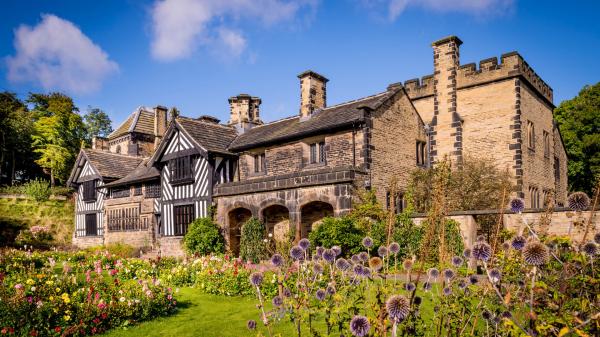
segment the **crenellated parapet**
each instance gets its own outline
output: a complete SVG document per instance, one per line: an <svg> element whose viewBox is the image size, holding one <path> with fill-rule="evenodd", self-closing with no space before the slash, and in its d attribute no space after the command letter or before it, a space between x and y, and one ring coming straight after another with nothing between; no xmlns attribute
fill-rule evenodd
<svg viewBox="0 0 600 337"><path fill-rule="evenodd" d="M434 79L433 75L427 75L422 77L421 79L417 78L405 81L404 84L405 89L411 99L423 97L430 96L434 94Z"/></svg>

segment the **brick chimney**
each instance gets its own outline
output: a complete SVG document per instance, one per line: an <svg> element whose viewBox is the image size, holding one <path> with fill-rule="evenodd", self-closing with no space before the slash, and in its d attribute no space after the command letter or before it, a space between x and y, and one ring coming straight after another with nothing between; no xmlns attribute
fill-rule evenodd
<svg viewBox="0 0 600 337"><path fill-rule="evenodd" d="M300 115L301 119L306 119L310 117L314 111L326 107L326 84L329 80L323 76L311 70L307 70L299 75L301 91L300 104Z"/></svg>
<svg viewBox="0 0 600 337"><path fill-rule="evenodd" d="M260 119L260 109L261 99L258 97L251 96L247 94L239 94L239 95L230 97L228 101L230 105L230 119L227 125L234 125L242 132L262 123Z"/></svg>
<svg viewBox="0 0 600 337"><path fill-rule="evenodd" d="M155 150L160 142L166 130L167 124L167 108L158 104L154 109L154 135L155 137L154 142Z"/></svg>
<svg viewBox="0 0 600 337"><path fill-rule="evenodd" d="M463 122L457 110L457 82L456 77L459 64L459 46L463 43L457 36L450 36L432 43L434 63L434 116L432 122L431 142L432 146L431 157L433 162L441 160L447 157L454 163L460 166L462 162L462 126Z"/></svg>

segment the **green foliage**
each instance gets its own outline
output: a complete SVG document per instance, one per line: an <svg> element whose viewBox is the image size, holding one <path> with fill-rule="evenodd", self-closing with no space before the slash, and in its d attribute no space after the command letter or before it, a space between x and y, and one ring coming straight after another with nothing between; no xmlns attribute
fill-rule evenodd
<svg viewBox="0 0 600 337"><path fill-rule="evenodd" d="M107 252L117 257L124 258L128 258L136 256L139 250L132 246L124 243L118 242L110 243L106 245L96 246L88 248L84 250L92 254L98 254L103 252Z"/></svg>
<svg viewBox="0 0 600 337"><path fill-rule="evenodd" d="M111 124L112 123L109 117L102 109L98 108L93 108L90 106L88 106L87 113L83 116L85 128L85 138L88 143L91 143L91 139L95 136L106 137L113 131Z"/></svg>
<svg viewBox="0 0 600 337"><path fill-rule="evenodd" d="M219 226L209 218L197 218L190 225L187 233L184 238L184 246L189 254L193 254L206 255L216 253L223 253L224 249L224 239L219 230Z"/></svg>
<svg viewBox="0 0 600 337"><path fill-rule="evenodd" d="M593 85L584 87L574 99L563 101L554 111L554 117L557 122L566 150L568 158L568 180L570 190L581 191L592 194L593 181L600 176L600 82Z"/></svg>
<svg viewBox="0 0 600 337"><path fill-rule="evenodd" d="M334 218L328 217L323 219L322 224L315 230L310 233L309 237L312 243L316 246L331 247L335 245L342 247L342 254L347 255L359 253L362 249L361 241L365 235L364 231L357 227L352 218L348 217Z"/></svg>
<svg viewBox="0 0 600 337"><path fill-rule="evenodd" d="M44 201L48 200L51 194L51 190L50 185L47 181L40 179L36 179L29 182L24 185L24 191L26 195L30 197L36 201Z"/></svg>
<svg viewBox="0 0 600 337"><path fill-rule="evenodd" d="M259 261L268 257L268 247L264 241L266 237L266 229L264 224L255 218L251 218L242 226L240 244L240 256L243 260L258 263Z"/></svg>
<svg viewBox="0 0 600 337"><path fill-rule="evenodd" d="M396 218L396 226L393 235L393 240L399 244L400 248L398 255L399 258L405 258L413 256L411 255L416 255L419 250L424 234L424 226L416 226L410 218L406 217L401 214Z"/></svg>

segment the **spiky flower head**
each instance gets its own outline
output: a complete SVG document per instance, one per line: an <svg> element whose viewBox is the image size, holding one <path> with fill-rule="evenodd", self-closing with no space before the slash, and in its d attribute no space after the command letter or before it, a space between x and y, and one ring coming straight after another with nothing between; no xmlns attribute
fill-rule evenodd
<svg viewBox="0 0 600 337"><path fill-rule="evenodd" d="M458 286L461 289L465 289L467 286L467 282L464 281L466 280L461 279L460 281L459 279Z"/></svg>
<svg viewBox="0 0 600 337"><path fill-rule="evenodd" d="M595 243L600 245L600 231L598 234L597 232L594 236L594 241Z"/></svg>
<svg viewBox="0 0 600 337"><path fill-rule="evenodd" d="M381 258L377 257L372 257L369 261L369 267L372 269L377 272L378 271L383 267L383 262Z"/></svg>
<svg viewBox="0 0 600 337"><path fill-rule="evenodd" d="M284 297L289 298L293 295L292 294L289 288L285 287L284 289L283 287L283 291L282 293Z"/></svg>
<svg viewBox="0 0 600 337"><path fill-rule="evenodd" d="M323 266L319 263L314 263L313 266L313 272L318 275L323 273Z"/></svg>
<svg viewBox="0 0 600 337"><path fill-rule="evenodd" d="M380 246L378 249L378 255L383 258L384 256L385 258L388 254L388 250L387 247L383 246Z"/></svg>
<svg viewBox="0 0 600 337"><path fill-rule="evenodd" d="M471 249L467 248L465 249L464 249L463 253L463 257L466 259L470 259L471 257Z"/></svg>
<svg viewBox="0 0 600 337"><path fill-rule="evenodd" d="M481 315L484 320L490 320L492 318L492 314L489 310L485 309L484 309Z"/></svg>
<svg viewBox="0 0 600 337"><path fill-rule="evenodd" d="M568 206L571 210L579 212L584 211L588 209L590 205L590 200L586 193L582 192L575 192L568 196Z"/></svg>
<svg viewBox="0 0 600 337"><path fill-rule="evenodd" d="M301 247L297 246L295 246L290 249L290 256L295 260L302 260L304 257L304 251Z"/></svg>
<svg viewBox="0 0 600 337"><path fill-rule="evenodd" d="M412 269L413 265L413 260L411 259L405 259L403 262L403 268L408 271Z"/></svg>
<svg viewBox="0 0 600 337"><path fill-rule="evenodd" d="M437 278L439 275L439 270L435 268L430 268L428 271L428 276L433 279L437 279Z"/></svg>
<svg viewBox="0 0 600 337"><path fill-rule="evenodd" d="M491 280L493 283L497 283L500 280L501 276L501 272L496 268L494 268L489 271L489 276Z"/></svg>
<svg viewBox="0 0 600 337"><path fill-rule="evenodd" d="M334 261L336 256L334 251L331 249L325 249L322 256L325 261L329 263L335 262Z"/></svg>
<svg viewBox="0 0 600 337"><path fill-rule="evenodd" d="M443 290L443 294L447 296L451 295L452 293L452 289L449 287L445 287Z"/></svg>
<svg viewBox="0 0 600 337"><path fill-rule="evenodd" d="M504 241L502 244L502 250L506 252L508 252L511 248L511 242L507 241Z"/></svg>
<svg viewBox="0 0 600 337"><path fill-rule="evenodd" d="M274 296L272 300L272 304L276 307L278 307L282 305L283 304L283 300L282 297L278 296Z"/></svg>
<svg viewBox="0 0 600 337"><path fill-rule="evenodd" d="M452 259L452 264L456 267L461 267L464 261L461 257L457 256L454 256Z"/></svg>
<svg viewBox="0 0 600 337"><path fill-rule="evenodd" d="M486 241L486 239L484 235L479 235L476 237L476 241L478 242L482 242Z"/></svg>
<svg viewBox="0 0 600 337"><path fill-rule="evenodd" d="M414 283L410 282L404 285L405 290L409 292L411 292L415 290L416 289L416 285Z"/></svg>
<svg viewBox="0 0 600 337"><path fill-rule="evenodd" d="M509 202L509 206L510 210L514 213L521 213L525 208L525 204L523 199L519 198L514 198Z"/></svg>
<svg viewBox="0 0 600 337"><path fill-rule="evenodd" d="M360 264L355 264L353 268L353 271L355 275L360 276L362 275L362 271L364 267Z"/></svg>
<svg viewBox="0 0 600 337"><path fill-rule="evenodd" d="M363 267L362 270L361 276L366 277L366 278L371 277L371 269L368 267Z"/></svg>
<svg viewBox="0 0 600 337"><path fill-rule="evenodd" d="M531 265L538 266L544 264L548 261L549 255L549 251L546 245L536 240L530 240L525 246L522 251L524 261Z"/></svg>
<svg viewBox="0 0 600 337"><path fill-rule="evenodd" d="M360 256L355 254L351 258L352 263L357 264L361 262L361 260Z"/></svg>
<svg viewBox="0 0 600 337"><path fill-rule="evenodd" d="M419 296L415 296L413 300L413 303L417 306L419 306L422 302L422 298Z"/></svg>
<svg viewBox="0 0 600 337"><path fill-rule="evenodd" d="M396 242L392 242L389 246L388 248L391 254L395 255L399 253L400 247L400 245Z"/></svg>
<svg viewBox="0 0 600 337"><path fill-rule="evenodd" d="M248 320L247 323L247 327L249 330L253 330L256 329L256 321L254 320Z"/></svg>
<svg viewBox="0 0 600 337"><path fill-rule="evenodd" d="M309 239L305 238L303 238L298 242L298 246L305 251L310 247L310 243Z"/></svg>
<svg viewBox="0 0 600 337"><path fill-rule="evenodd" d="M519 251L523 249L527 241L524 236L518 235L513 238L511 242L511 246L516 250L520 250Z"/></svg>
<svg viewBox="0 0 600 337"><path fill-rule="evenodd" d="M322 301L324 300L326 295L326 291L323 289L318 289L315 294L315 298L316 296L317 300Z"/></svg>
<svg viewBox="0 0 600 337"><path fill-rule="evenodd" d="M455 274L454 270L450 269L446 269L443 271L444 277L446 280L450 280L450 279L454 278Z"/></svg>
<svg viewBox="0 0 600 337"><path fill-rule="evenodd" d="M332 295L334 295L336 293L336 289L335 286L330 284L330 285L327 286L326 290L327 294Z"/></svg>
<svg viewBox="0 0 600 337"><path fill-rule="evenodd" d="M479 281L477 276L473 274L469 276L469 283L472 285L474 285L478 283L478 281Z"/></svg>
<svg viewBox="0 0 600 337"><path fill-rule="evenodd" d="M410 309L410 304L409 300L405 297L401 295L394 295L389 298L386 302L386 309L391 320L395 321L397 323L401 322L409 315Z"/></svg>
<svg viewBox="0 0 600 337"><path fill-rule="evenodd" d="M362 337L367 336L370 330L370 324L366 316L357 315L352 318L352 319L349 326L351 332L353 336L358 337Z"/></svg>
<svg viewBox="0 0 600 337"><path fill-rule="evenodd" d="M362 239L362 244L365 248L369 249L372 248L373 244L373 239L367 236Z"/></svg>
<svg viewBox="0 0 600 337"><path fill-rule="evenodd" d="M249 279L252 285L257 286L258 286L262 283L263 279L263 277L262 273L258 272L255 272L250 275Z"/></svg>
<svg viewBox="0 0 600 337"><path fill-rule="evenodd" d="M583 245L582 250L585 254L591 257L596 256L594 255L598 254L598 248L597 244L591 241Z"/></svg>
<svg viewBox="0 0 600 337"><path fill-rule="evenodd" d="M424 290L427 291L431 290L432 288L432 283L428 282L424 282L423 287Z"/></svg>
<svg viewBox="0 0 600 337"><path fill-rule="evenodd" d="M339 270L343 271L347 270L350 266L350 264L346 259L342 258L341 258L336 261L336 266Z"/></svg>
<svg viewBox="0 0 600 337"><path fill-rule="evenodd" d="M283 257L279 254L275 253L271 258L271 261L272 265L276 267L281 267L279 266L283 265L284 261Z"/></svg>
<svg viewBox="0 0 600 337"><path fill-rule="evenodd" d="M341 255L342 251L341 247L337 245L335 245L331 247L331 249L334 253L336 257Z"/></svg>
<svg viewBox="0 0 600 337"><path fill-rule="evenodd" d="M483 241L478 241L480 242L475 243L472 248L471 251L473 257L478 260L485 261L489 260L492 254L490 245Z"/></svg>
<svg viewBox="0 0 600 337"><path fill-rule="evenodd" d="M360 254L359 252L359 257L362 262L367 262L369 258L369 254L366 252L361 252Z"/></svg>
<svg viewBox="0 0 600 337"><path fill-rule="evenodd" d="M324 247L320 246L316 248L316 255L320 257L321 257L325 249Z"/></svg>

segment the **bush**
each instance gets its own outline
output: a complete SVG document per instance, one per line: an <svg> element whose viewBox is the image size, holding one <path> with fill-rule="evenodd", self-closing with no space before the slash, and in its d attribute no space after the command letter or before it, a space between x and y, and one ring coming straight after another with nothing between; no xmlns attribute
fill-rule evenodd
<svg viewBox="0 0 600 337"><path fill-rule="evenodd" d="M223 253L224 249L224 240L219 230L218 225L213 222L210 218L198 218L191 223L188 229L188 231L184 238L184 246L188 253L193 254L207 255L214 253Z"/></svg>
<svg viewBox="0 0 600 337"><path fill-rule="evenodd" d="M51 190L50 185L47 181L40 179L35 179L25 184L24 187L25 194L32 198L36 201L44 201L48 200L51 194Z"/></svg>
<svg viewBox="0 0 600 337"><path fill-rule="evenodd" d="M393 237L394 241L398 243L400 247L398 255L399 258L406 258L418 253L421 242L424 235L424 226L416 226L411 219L400 215L397 218L396 226L394 230Z"/></svg>
<svg viewBox="0 0 600 337"><path fill-rule="evenodd" d="M255 218L250 218L243 226L241 231L240 250L240 258L247 261L258 263L260 260L268 257L268 253L267 246L265 242L266 234L265 225Z"/></svg>
<svg viewBox="0 0 600 337"><path fill-rule="evenodd" d="M324 218L322 224L315 230L310 233L310 239L316 246L331 247L335 245L342 247L342 254L347 255L359 253L362 248L361 244L362 240L365 235L365 232L357 227L352 219L348 217L334 218L327 217L329 218Z"/></svg>
<svg viewBox="0 0 600 337"><path fill-rule="evenodd" d="M110 253L112 255L123 258L135 257L139 251L134 247L130 245L118 242L119 243L111 243L106 245L91 247L85 250L89 252L95 254L106 252Z"/></svg>

